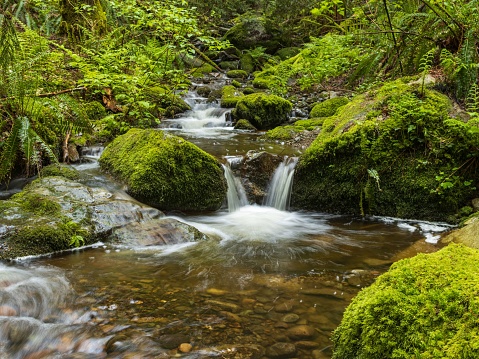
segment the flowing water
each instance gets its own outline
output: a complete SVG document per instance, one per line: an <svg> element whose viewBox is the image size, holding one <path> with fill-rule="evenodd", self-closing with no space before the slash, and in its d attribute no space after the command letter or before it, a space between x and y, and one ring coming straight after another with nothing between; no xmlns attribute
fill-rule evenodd
<svg viewBox="0 0 479 359"><path fill-rule="evenodd" d="M287 211L296 158L286 158L272 178L265 205L249 205L240 183L225 164L225 175L229 185L228 206L212 214L174 217L209 235L209 240L172 246L142 247L104 244L47 257L25 259L0 267L0 358L288 358L315 359L331 357L331 331L339 324L344 309L361 288L369 284L395 260L415 253L417 244L421 243L421 250L435 250L435 244L426 245L424 238L432 243L437 242L437 235L449 227L440 224L384 218L358 219L320 213ZM122 190L99 173L95 159L101 149L86 152L87 161L77 166L90 177L88 184ZM231 129L209 127L232 138L238 135ZM175 120L183 125L196 115L189 113L186 118ZM227 157L230 163L236 157Z"/></svg>

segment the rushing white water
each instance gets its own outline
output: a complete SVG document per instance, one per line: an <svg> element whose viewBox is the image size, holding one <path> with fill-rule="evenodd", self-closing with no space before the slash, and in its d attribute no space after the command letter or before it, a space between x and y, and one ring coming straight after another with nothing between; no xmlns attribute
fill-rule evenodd
<svg viewBox="0 0 479 359"><path fill-rule="evenodd" d="M286 157L285 159L278 167L275 171L272 179L270 183L264 203L266 206L273 207L280 210L286 210L289 208L291 191L293 182L294 169L297 162L297 158Z"/></svg>
<svg viewBox="0 0 479 359"><path fill-rule="evenodd" d="M244 188L241 183L239 179L235 177L228 163L227 165L223 165L225 176L227 183L228 188L227 193L227 198L228 208L229 212L233 212L239 209L239 208L248 204L248 202Z"/></svg>

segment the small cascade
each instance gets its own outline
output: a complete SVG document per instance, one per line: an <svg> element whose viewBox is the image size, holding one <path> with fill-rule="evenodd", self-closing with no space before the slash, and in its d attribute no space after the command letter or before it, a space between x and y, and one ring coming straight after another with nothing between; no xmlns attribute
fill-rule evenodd
<svg viewBox="0 0 479 359"><path fill-rule="evenodd" d="M268 189L264 204L264 205L275 208L279 210L286 210L289 208L290 198L293 180L294 170L298 160L296 157L286 157L284 161L277 168L274 173Z"/></svg>
<svg viewBox="0 0 479 359"><path fill-rule="evenodd" d="M247 197L244 189L239 179L235 177L228 162L227 161L227 165L223 165L224 170L228 188L227 193L227 198L228 208L229 212L233 212L239 209L240 207L248 205Z"/></svg>
<svg viewBox="0 0 479 359"><path fill-rule="evenodd" d="M221 108L218 103L208 103L208 99L197 95L196 91L190 91L184 100L190 105L191 109L178 118L172 119L164 120L160 126L161 128L171 130L181 130L190 133L198 133L202 134L213 129L233 129L231 122L229 118L230 109Z"/></svg>

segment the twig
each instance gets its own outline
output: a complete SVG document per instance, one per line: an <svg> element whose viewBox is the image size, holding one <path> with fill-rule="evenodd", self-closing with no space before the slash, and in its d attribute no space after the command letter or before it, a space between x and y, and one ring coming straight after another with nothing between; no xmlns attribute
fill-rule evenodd
<svg viewBox="0 0 479 359"><path fill-rule="evenodd" d="M62 90L55 92L45 93L41 94L37 94L34 96L32 97L51 97L66 93L80 91L84 91L88 89L85 87L79 87L75 88ZM8 97L0 98L0 101L15 99L17 97L13 96L10 96L12 97Z"/></svg>

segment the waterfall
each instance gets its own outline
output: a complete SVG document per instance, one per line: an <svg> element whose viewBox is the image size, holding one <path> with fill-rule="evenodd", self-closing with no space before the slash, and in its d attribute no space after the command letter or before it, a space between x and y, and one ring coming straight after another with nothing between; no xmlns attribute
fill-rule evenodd
<svg viewBox="0 0 479 359"><path fill-rule="evenodd" d="M270 207L283 211L288 209L290 200L294 171L298 159L291 157L285 157L284 161L277 168L274 173L268 188L267 194L265 198L264 205ZM231 167L233 161L237 160L237 158L233 157L227 161L227 165L223 165L226 180L228 185L227 196L228 208L229 212L233 212L244 206L249 204L244 188L239 179L235 177Z"/></svg>
<svg viewBox="0 0 479 359"><path fill-rule="evenodd" d="M279 210L287 210L289 207L290 197L292 186L294 171L298 159L293 157L285 157L285 159L278 167L275 171L266 195L264 205L275 208Z"/></svg>
<svg viewBox="0 0 479 359"><path fill-rule="evenodd" d="M239 209L240 207L248 205L248 202L245 191L239 179L235 177L228 162L227 165L223 165L225 176L227 183L228 188L227 193L227 198L228 208L229 212L233 212Z"/></svg>

